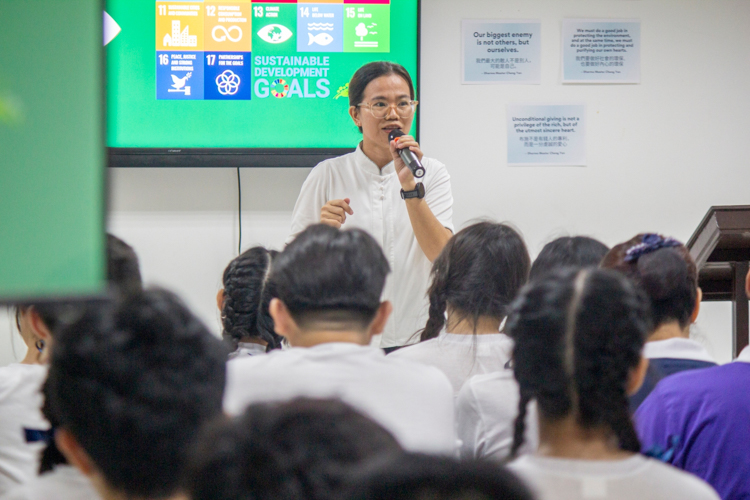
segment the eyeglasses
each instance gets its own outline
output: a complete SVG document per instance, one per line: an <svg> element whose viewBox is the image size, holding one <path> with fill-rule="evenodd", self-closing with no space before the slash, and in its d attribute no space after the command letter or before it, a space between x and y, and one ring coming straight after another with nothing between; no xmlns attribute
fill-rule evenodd
<svg viewBox="0 0 750 500"><path fill-rule="evenodd" d="M390 104L384 101L378 101L371 103L360 103L357 107L364 107L368 108L374 117L380 119L385 118L390 112L390 108L395 108L397 115L401 118L409 118L414 114L418 101L411 100L411 101L404 100L399 102L396 104Z"/></svg>

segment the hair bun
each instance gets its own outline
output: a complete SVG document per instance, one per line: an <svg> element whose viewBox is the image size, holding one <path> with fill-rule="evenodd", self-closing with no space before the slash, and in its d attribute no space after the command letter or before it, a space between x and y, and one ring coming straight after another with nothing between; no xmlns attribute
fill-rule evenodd
<svg viewBox="0 0 750 500"><path fill-rule="evenodd" d="M623 260L626 262L632 262L636 261L643 256L664 248L682 247L682 243L673 238L669 237L666 238L658 234L653 233L643 234L642 242L628 249Z"/></svg>

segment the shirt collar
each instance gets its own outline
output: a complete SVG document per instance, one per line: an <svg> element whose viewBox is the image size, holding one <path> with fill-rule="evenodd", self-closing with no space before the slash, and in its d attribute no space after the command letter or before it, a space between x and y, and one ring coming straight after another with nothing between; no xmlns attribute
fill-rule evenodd
<svg viewBox="0 0 750 500"><path fill-rule="evenodd" d="M746 346L741 352L740 354L735 361L742 362L750 363L750 346Z"/></svg>
<svg viewBox="0 0 750 500"><path fill-rule="evenodd" d="M357 147L355 153L355 159L357 164L367 173L380 177L384 177L395 173L395 166L393 160L384 166L382 170L362 151L362 142L360 142Z"/></svg>
<svg viewBox="0 0 750 500"><path fill-rule="evenodd" d="M665 340L647 342L644 347L644 356L649 359L667 358L672 359L679 359L701 361L715 363L715 361L702 345L693 340L684 338L673 338Z"/></svg>

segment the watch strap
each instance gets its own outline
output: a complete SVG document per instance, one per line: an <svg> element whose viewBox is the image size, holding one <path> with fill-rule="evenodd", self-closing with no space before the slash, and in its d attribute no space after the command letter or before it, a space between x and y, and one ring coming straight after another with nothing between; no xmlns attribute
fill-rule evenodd
<svg viewBox="0 0 750 500"><path fill-rule="evenodd" d="M414 190L407 191L401 190L401 196L404 200L408 199L417 198L422 199L425 195L425 189L423 183L419 182L416 185Z"/></svg>

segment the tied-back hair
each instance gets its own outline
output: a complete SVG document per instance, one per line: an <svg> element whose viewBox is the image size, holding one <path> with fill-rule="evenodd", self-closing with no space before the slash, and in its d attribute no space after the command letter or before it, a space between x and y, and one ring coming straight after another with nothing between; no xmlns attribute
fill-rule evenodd
<svg viewBox="0 0 750 500"><path fill-rule="evenodd" d="M428 294L430 303L428 320L421 334L421 342L437 337L446 324L445 312L448 306L462 319L469 318L476 324L480 316L488 316L501 319L507 316L507 308L528 278L530 263L529 253L520 234L508 225L484 221L474 224L460 231L450 239L434 263L432 269L432 281Z"/></svg>
<svg viewBox="0 0 750 500"><path fill-rule="evenodd" d="M531 282L514 303L507 324L508 333L514 340L514 373L520 389L519 413L515 421L511 458L515 457L524 440L526 409L530 400L537 400L540 418L554 422L574 414L579 426L587 429L605 428L611 431L623 451L639 452L640 444L629 414L626 388L631 371L640 364L642 347L651 328L649 305L643 294L618 272L600 269L586 270L564 269Z"/></svg>
<svg viewBox="0 0 750 500"><path fill-rule="evenodd" d="M682 329L689 325L691 316L695 308L698 290L698 272L697 267L687 248L677 240L656 234L639 234L631 239L612 248L603 259L600 267L618 270L623 273L645 292L651 302L654 327L676 320Z"/></svg>
<svg viewBox="0 0 750 500"><path fill-rule="evenodd" d="M386 61L375 61L364 65L357 70L352 77L349 83L348 91L350 106L356 107L362 103L367 85L374 80L380 77L395 74L402 78L406 83L409 89L411 99L415 100L415 95L413 82L407 70L401 65L397 63ZM358 131L363 132L361 125Z"/></svg>
<svg viewBox="0 0 750 500"><path fill-rule="evenodd" d="M261 339L267 343L266 351L280 348L282 338L275 333L273 321L269 312L270 302L274 295L269 278L272 262L278 252L259 246L248 249L230 263L225 270L223 276L224 297L221 312L224 339L235 351L241 339L247 337Z"/></svg>

